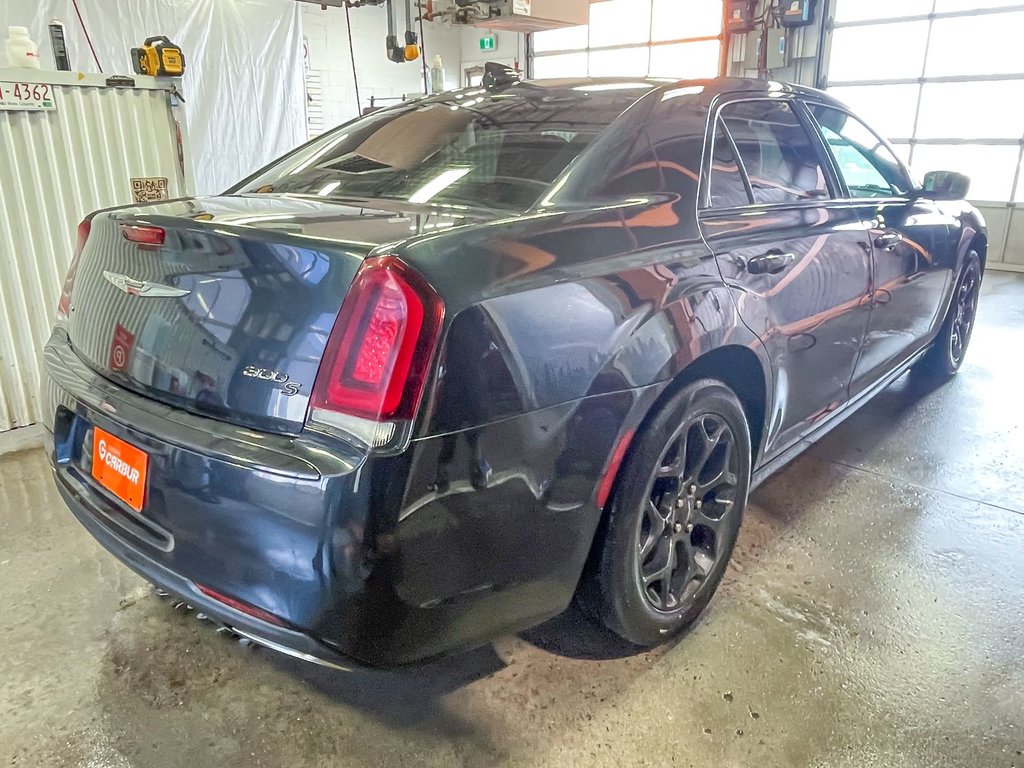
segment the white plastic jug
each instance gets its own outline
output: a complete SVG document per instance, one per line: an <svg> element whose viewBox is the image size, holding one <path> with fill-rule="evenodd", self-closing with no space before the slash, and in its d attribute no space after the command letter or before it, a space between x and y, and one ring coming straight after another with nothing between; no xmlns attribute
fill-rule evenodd
<svg viewBox="0 0 1024 768"><path fill-rule="evenodd" d="M37 44L30 39L28 28L10 25L9 30L9 37L6 42L6 49L8 61L11 67L40 69L41 64Z"/></svg>

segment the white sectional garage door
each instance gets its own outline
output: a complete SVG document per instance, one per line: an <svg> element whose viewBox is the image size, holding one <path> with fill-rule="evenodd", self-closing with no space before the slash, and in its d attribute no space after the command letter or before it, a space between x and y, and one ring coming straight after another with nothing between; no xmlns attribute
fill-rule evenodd
<svg viewBox="0 0 1024 768"><path fill-rule="evenodd" d="M1024 3L995 0L838 0L828 71L829 91L848 104L891 141L919 178L929 170L957 170L972 177L971 198L981 204L990 224L990 258L1024 265L1024 250L1015 243L1024 243L1024 215L1016 216L1016 203L1024 202L1024 179L1020 178L1024 143L1024 58L1018 49L1024 36Z"/></svg>
<svg viewBox="0 0 1024 768"><path fill-rule="evenodd" d="M678 0L608 0L591 5L590 24L534 34L533 77L541 78L626 76L630 77L703 78L716 76L719 71L723 11L721 0L704 0L685 2Z"/></svg>

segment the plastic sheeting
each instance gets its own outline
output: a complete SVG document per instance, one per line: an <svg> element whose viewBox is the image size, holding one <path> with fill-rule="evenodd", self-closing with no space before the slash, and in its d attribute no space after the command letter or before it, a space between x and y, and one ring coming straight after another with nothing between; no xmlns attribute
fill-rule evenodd
<svg viewBox="0 0 1024 768"><path fill-rule="evenodd" d="M164 34L184 50L187 69L179 87L186 101L184 111L189 137L190 160L197 194L216 194L306 139L300 5L292 0L77 0L104 73L133 75L129 51L150 36ZM55 17L63 22L73 70L87 72L98 72L71 0L0 0L0 31L5 39L8 25L27 26L39 47L43 68L54 68L47 25Z"/></svg>

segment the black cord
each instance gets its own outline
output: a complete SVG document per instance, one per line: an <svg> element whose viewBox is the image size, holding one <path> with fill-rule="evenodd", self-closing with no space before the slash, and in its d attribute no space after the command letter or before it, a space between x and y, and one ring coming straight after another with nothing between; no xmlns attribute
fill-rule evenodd
<svg viewBox="0 0 1024 768"><path fill-rule="evenodd" d="M424 22L424 17L425 9L418 1L416 5L419 15L419 31L420 53L422 61L422 66L424 89L424 95L429 95L431 91L430 80L428 74L427 57L425 45Z"/></svg>
<svg viewBox="0 0 1024 768"><path fill-rule="evenodd" d="M362 108L359 87L358 76L356 68L356 62L350 13L350 3L346 1L345 9L348 37L356 98L357 102L357 117L362 115Z"/></svg>

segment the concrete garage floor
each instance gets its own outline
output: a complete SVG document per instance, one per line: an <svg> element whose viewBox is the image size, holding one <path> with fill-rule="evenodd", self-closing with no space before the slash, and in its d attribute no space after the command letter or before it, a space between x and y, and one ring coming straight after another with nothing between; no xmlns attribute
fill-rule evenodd
<svg viewBox="0 0 1024 768"><path fill-rule="evenodd" d="M1024 443L1024 277L988 274L980 319L965 369L953 383L924 396L909 391L903 379L755 494L732 569L703 622L672 647L630 656L572 612L522 636L505 638L480 651L413 672L343 675L246 648L215 634L209 626L171 608L92 542L61 504L39 450L0 458L0 764L32 766L534 766L1024 766L1024 479L1019 464Z"/></svg>

